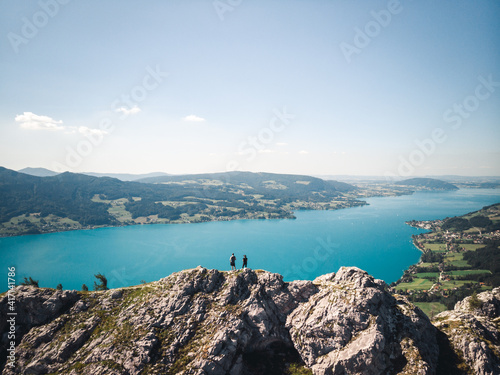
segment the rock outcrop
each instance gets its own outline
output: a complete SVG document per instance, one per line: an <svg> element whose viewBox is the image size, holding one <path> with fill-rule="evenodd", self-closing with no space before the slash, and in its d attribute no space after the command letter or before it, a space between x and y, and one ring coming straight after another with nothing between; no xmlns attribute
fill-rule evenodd
<svg viewBox="0 0 500 375"><path fill-rule="evenodd" d="M385 283L379 280L375 280L365 272L354 268L341 268L337 274L325 275L313 281L321 291L310 297L308 302L302 304L288 317L287 324L296 348L308 366L312 368L314 374L431 374L436 369L438 350L435 329L428 321L423 312L409 304L405 299L393 297L385 291Z"/></svg>
<svg viewBox="0 0 500 375"><path fill-rule="evenodd" d="M404 298L391 295L385 283L356 268L341 268L338 273L325 275L313 281L284 282L280 275L262 271L247 270L232 272L223 272L199 268L178 272L158 281L139 286L99 292L56 291L31 287L17 287L14 291L18 316L16 329L17 339L15 368L5 365L5 356L1 358L2 374L217 374L371 374L435 374L439 366L437 331L426 316ZM482 294L481 325L492 331L487 316L498 316L498 291L489 301ZM2 353L7 345L8 327L2 322L0 326ZM6 295L0 301L0 311L4 317L8 306ZM491 358L493 372L497 363ZM456 310L455 314L471 314ZM493 356L498 354L488 347ZM499 342L489 340L494 346Z"/></svg>
<svg viewBox="0 0 500 375"><path fill-rule="evenodd" d="M435 317L434 323L438 329L446 334L449 343L457 356L457 368L464 373L471 373L483 375L491 375L500 374L500 288L496 288L491 291L483 292L474 297L467 297L456 304L454 310L442 312Z"/></svg>

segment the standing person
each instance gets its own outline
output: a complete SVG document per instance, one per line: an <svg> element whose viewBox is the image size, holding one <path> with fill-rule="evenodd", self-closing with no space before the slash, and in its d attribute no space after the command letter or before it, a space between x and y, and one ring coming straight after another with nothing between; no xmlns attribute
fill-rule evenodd
<svg viewBox="0 0 500 375"><path fill-rule="evenodd" d="M232 270L236 270L236 268L235 264L236 258L233 252L232 255L230 258L231 271Z"/></svg>
<svg viewBox="0 0 500 375"><path fill-rule="evenodd" d="M243 258L243 262L242 269L245 268L247 268L247 262L248 260L246 255L244 255Z"/></svg>

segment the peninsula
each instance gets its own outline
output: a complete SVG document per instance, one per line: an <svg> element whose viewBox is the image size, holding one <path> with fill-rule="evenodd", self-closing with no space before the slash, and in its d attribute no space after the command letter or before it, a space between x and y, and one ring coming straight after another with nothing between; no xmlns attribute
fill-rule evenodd
<svg viewBox="0 0 500 375"><path fill-rule="evenodd" d="M425 178L416 178L395 184L387 181L377 181L349 183L309 176L268 173L234 172L181 175L170 175L163 173L154 173L146 175L86 173L80 174L66 172L60 174L41 168L26 168L18 172L0 167L0 192L2 196L0 203L0 237L28 234L38 234L71 230L143 224L172 224L245 219L295 219L294 210L333 210L366 205L365 198L379 196L392 196L412 194L416 190L439 190L455 186L444 181Z"/></svg>
<svg viewBox="0 0 500 375"><path fill-rule="evenodd" d="M244 219L294 218L293 211L302 209L329 210L365 205L362 199L364 190L350 184L307 176L264 173L232 172L213 174L151 177L131 182L108 177L98 177L66 172L52 176L44 170L45 178L17 172L0 167L0 192L2 196L0 203L0 236L47 233L68 230L143 224L166 223L190 223Z"/></svg>
<svg viewBox="0 0 500 375"><path fill-rule="evenodd" d="M415 303L431 316L446 309L452 309L456 302L467 296L500 286L500 202L462 216L428 221L410 221L406 224L419 228L429 230L429 232L413 236L413 241L416 247L423 253L419 263L406 270L400 280L391 285L394 291L406 295Z"/></svg>

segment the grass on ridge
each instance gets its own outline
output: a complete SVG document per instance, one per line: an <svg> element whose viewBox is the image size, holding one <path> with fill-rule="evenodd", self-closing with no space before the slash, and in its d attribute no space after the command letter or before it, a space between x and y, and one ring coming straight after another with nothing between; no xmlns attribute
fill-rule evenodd
<svg viewBox="0 0 500 375"><path fill-rule="evenodd" d="M446 310L446 306L443 304L439 302L415 302L414 305L418 307L430 318L432 318L439 313Z"/></svg>

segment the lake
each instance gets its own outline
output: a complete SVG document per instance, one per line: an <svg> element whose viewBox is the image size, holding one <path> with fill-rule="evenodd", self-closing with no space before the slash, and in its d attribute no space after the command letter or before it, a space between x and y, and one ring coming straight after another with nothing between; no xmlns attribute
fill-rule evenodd
<svg viewBox="0 0 500 375"><path fill-rule="evenodd" d="M500 189L466 189L457 191L435 192L418 192L412 195L396 197L379 197L367 199L368 206L332 211L297 211L297 220L248 220L194 224L148 225L97 229L5 238L0 238L0 252L5 276L0 288L1 293L7 289L7 267L15 266L17 283L26 275L38 280L41 287L54 287L61 282L65 289L81 289L83 282L91 289L95 279L93 275L99 272L105 275L111 288L134 285L144 281L154 281L180 270L201 266L223 270L229 270L229 256L234 252L237 258L237 267L241 267L241 258L247 254L249 268L266 270L284 275L285 280L312 279L323 274L337 271L340 266L356 266L389 283L397 280L406 268L419 260L421 253L412 244L411 235L423 232L404 223L409 220L428 220L461 215L500 201Z"/></svg>

